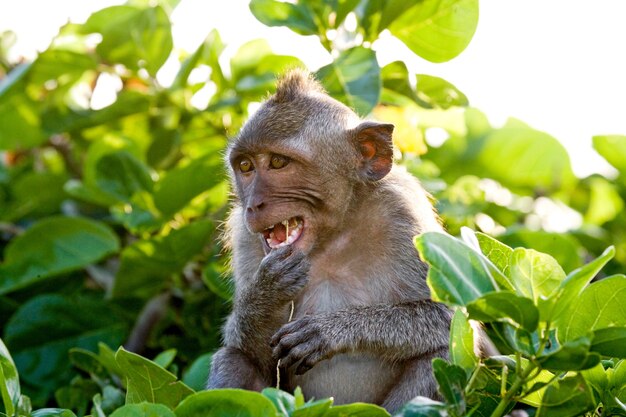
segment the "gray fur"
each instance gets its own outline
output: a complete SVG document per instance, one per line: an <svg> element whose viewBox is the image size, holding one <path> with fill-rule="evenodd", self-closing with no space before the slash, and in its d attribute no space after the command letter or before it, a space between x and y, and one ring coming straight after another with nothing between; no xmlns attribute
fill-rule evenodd
<svg viewBox="0 0 626 417"><path fill-rule="evenodd" d="M276 94L267 100L228 146L227 158L237 199L228 222L227 239L232 250L235 285L234 309L224 329L224 347L215 355L208 387L241 387L256 389L275 384L276 365L279 358L284 369L283 389L291 389L301 385L306 398L334 396L336 404L358 401L378 403L393 412L416 395L437 396L430 363L434 357L448 357L450 311L444 306L432 301L425 280L427 270L413 245L413 237L424 231L442 231L427 194L416 179L400 167L391 167L390 126L361 121L351 110L324 94L320 86L304 72L294 70L279 82ZM305 218L305 232L294 245L264 253L261 230L294 215ZM279 170L267 169L267 163L272 153L289 156L293 161ZM248 176L236 171L240 158L250 158L256 170ZM362 141L376 144L376 157L363 159ZM295 302L295 315L288 324L290 300Z"/></svg>

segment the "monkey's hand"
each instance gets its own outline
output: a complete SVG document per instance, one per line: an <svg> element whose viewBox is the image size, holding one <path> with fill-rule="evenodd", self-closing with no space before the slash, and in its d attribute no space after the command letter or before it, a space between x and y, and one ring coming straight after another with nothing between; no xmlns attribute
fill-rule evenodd
<svg viewBox="0 0 626 417"><path fill-rule="evenodd" d="M280 366L286 368L296 365L295 374L300 375L305 373L319 362L330 357L339 352L339 346L336 342L337 338L332 335L332 331L335 326L329 321L329 317L322 315L309 315L286 324L280 328L272 338L270 343L273 348L273 358L276 360L281 359Z"/></svg>
<svg viewBox="0 0 626 417"><path fill-rule="evenodd" d="M262 261L257 272L257 281L258 285L257 290L265 297L283 304L292 300L300 293L308 281L308 274L310 266L309 260L304 253L293 248L289 245L278 249L272 250Z"/></svg>

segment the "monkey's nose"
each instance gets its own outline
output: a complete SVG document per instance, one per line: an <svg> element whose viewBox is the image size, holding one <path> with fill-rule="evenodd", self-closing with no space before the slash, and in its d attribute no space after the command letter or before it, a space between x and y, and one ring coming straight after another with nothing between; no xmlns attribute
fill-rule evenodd
<svg viewBox="0 0 626 417"><path fill-rule="evenodd" d="M261 201L262 202L250 202L252 203L248 204L247 209L248 213L255 213L260 211L265 207L265 203Z"/></svg>

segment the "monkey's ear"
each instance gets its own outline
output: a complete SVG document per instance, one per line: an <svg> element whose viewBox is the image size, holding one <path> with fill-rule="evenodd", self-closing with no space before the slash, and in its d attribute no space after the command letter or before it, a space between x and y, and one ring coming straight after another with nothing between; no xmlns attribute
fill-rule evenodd
<svg viewBox="0 0 626 417"><path fill-rule="evenodd" d="M354 129L354 137L362 158L361 170L361 174L371 181L376 181L381 179L389 173L392 167L393 159L393 151L392 134L395 127L391 124L385 124L368 121L362 123Z"/></svg>

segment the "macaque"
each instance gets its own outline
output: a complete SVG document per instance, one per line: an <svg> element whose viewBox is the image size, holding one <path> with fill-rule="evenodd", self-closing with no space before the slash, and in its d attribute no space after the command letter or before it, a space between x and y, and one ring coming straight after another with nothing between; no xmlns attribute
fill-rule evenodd
<svg viewBox="0 0 626 417"><path fill-rule="evenodd" d="M432 301L425 279L427 271L413 244L413 237L423 232L442 230L428 197L418 181L401 167L393 165L392 125L362 120L349 108L328 96L310 74L300 70L291 70L279 80L275 94L265 101L230 143L226 155L236 199L227 224L226 238L231 250L235 285L234 306L223 330L224 346L215 354L207 388L233 387L257 390L276 385L280 359L280 388L291 391L299 385L307 398L335 397L335 404L370 401L394 412L415 396L438 397L430 361L437 357L447 358L451 312L443 305Z"/></svg>

